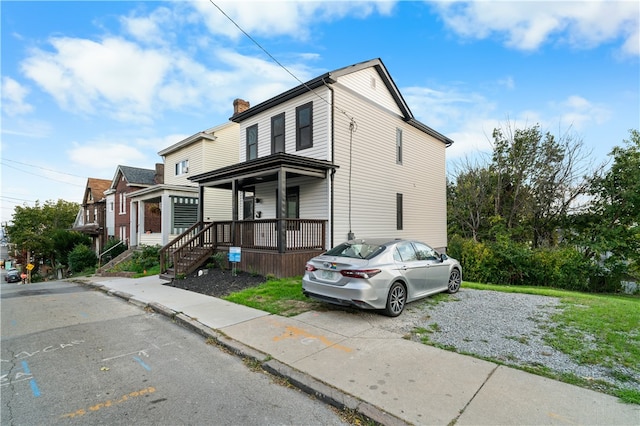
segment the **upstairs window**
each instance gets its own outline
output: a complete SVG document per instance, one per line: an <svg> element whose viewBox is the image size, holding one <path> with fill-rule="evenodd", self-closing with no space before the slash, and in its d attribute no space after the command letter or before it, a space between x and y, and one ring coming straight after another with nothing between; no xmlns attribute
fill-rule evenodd
<svg viewBox="0 0 640 426"><path fill-rule="evenodd" d="M256 124L251 126L246 129L246 161L258 158L257 157L258 149L258 125Z"/></svg>
<svg viewBox="0 0 640 426"><path fill-rule="evenodd" d="M285 115L286 114L282 113L278 115L271 118L271 154L285 152Z"/></svg>
<svg viewBox="0 0 640 426"><path fill-rule="evenodd" d="M311 102L296 108L296 150L301 150L313 147L313 128L312 102Z"/></svg>
<svg viewBox="0 0 640 426"><path fill-rule="evenodd" d="M175 175L177 176L185 174L187 174L189 170L189 162L188 160L184 160L175 164Z"/></svg>
<svg viewBox="0 0 640 426"><path fill-rule="evenodd" d="M119 195L119 214L126 214L126 195L124 192L120 192Z"/></svg>
<svg viewBox="0 0 640 426"><path fill-rule="evenodd" d="M403 156L402 148L403 150L402 141L402 129L397 128L396 131L396 163L398 164L402 164L402 154Z"/></svg>
<svg viewBox="0 0 640 426"><path fill-rule="evenodd" d="M397 230L403 230L403 194L397 192L396 197L396 213L397 219L396 217L397 225Z"/></svg>

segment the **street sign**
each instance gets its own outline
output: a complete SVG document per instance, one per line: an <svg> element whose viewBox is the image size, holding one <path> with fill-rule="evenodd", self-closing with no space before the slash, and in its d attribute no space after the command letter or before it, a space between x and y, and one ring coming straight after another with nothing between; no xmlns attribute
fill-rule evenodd
<svg viewBox="0 0 640 426"><path fill-rule="evenodd" d="M32 271L34 269L35 265L31 263L29 263L26 267L27 270Z"/></svg>

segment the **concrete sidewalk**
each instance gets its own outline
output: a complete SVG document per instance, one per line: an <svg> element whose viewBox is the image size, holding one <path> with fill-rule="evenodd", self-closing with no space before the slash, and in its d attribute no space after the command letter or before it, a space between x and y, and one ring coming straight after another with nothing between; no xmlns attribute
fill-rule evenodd
<svg viewBox="0 0 640 426"><path fill-rule="evenodd" d="M289 319L208 296L163 285L158 275L138 279L94 277L77 280L144 307L148 306L205 336L211 337L237 354L258 360L266 370L285 377L294 385L338 407L352 409L382 424L459 425L640 425L640 406L621 403L617 398L474 358L406 340L400 335L377 328L374 321L362 321L359 317L340 311L308 312Z"/></svg>

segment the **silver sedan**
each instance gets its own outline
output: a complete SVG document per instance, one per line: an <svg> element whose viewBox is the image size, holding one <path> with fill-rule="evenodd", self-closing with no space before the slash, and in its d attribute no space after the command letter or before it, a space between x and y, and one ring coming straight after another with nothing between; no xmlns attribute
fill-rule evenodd
<svg viewBox="0 0 640 426"><path fill-rule="evenodd" d="M320 255L309 260L302 281L303 293L309 297L330 303L345 306L353 306L364 309L382 309L386 315L394 317L400 315L404 309L406 303L434 294L446 291L453 294L459 290L462 279L462 269L458 261L436 251L425 243L411 240L400 240L360 239L345 242Z"/></svg>

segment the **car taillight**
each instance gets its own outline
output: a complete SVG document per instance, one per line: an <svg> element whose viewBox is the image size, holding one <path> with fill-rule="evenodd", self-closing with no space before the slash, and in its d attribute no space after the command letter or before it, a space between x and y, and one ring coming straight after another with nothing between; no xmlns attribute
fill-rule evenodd
<svg viewBox="0 0 640 426"><path fill-rule="evenodd" d="M382 271L379 269L370 269L366 270L343 270L339 272L345 277L354 278L367 279L372 277L376 275Z"/></svg>
<svg viewBox="0 0 640 426"><path fill-rule="evenodd" d="M316 268L312 265L308 263L307 262L305 269L306 271L311 272L317 270L317 268Z"/></svg>

